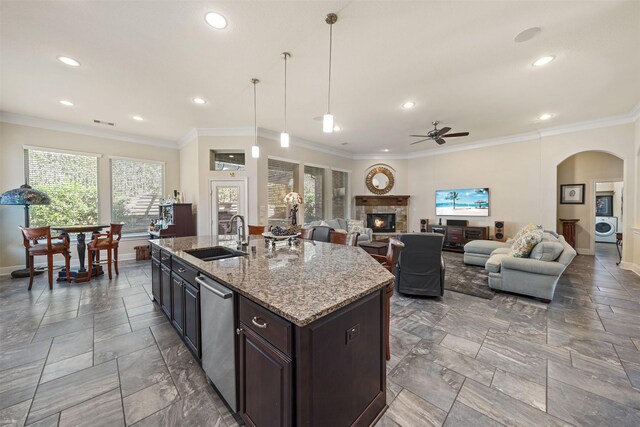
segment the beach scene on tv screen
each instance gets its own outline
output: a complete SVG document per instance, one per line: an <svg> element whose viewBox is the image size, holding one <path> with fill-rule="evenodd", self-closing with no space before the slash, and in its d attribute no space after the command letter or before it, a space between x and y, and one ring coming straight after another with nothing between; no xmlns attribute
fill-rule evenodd
<svg viewBox="0 0 640 427"><path fill-rule="evenodd" d="M489 216L489 188L468 188L470 189L440 190L436 190L436 216Z"/></svg>

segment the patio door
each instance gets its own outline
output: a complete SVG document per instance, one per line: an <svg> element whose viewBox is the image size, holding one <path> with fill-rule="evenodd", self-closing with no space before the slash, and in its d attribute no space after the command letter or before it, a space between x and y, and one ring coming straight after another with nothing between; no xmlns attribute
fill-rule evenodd
<svg viewBox="0 0 640 427"><path fill-rule="evenodd" d="M236 214L242 215L245 219L245 224L248 224L247 219L247 203L246 192L247 184L245 179L221 179L210 181L211 209L211 234L215 236L228 234L235 235L237 231L237 225L235 220L233 225L231 231L227 231L227 227L229 219Z"/></svg>

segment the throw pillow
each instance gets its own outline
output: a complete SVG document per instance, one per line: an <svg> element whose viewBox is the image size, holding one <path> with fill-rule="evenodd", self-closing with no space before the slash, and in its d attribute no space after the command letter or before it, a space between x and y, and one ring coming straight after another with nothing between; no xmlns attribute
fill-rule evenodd
<svg viewBox="0 0 640 427"><path fill-rule="evenodd" d="M542 225L528 224L521 229L520 229L514 237L513 240L514 244L521 237L525 234L533 230L537 230L538 229L542 230Z"/></svg>
<svg viewBox="0 0 640 427"><path fill-rule="evenodd" d="M532 230L525 234L521 235L519 239L515 241L512 247L512 257L527 258L536 245L542 241L543 233L541 228Z"/></svg>
<svg viewBox="0 0 640 427"><path fill-rule="evenodd" d="M361 234L365 234L365 225L363 220L348 220L347 230L351 233L355 233L357 232Z"/></svg>

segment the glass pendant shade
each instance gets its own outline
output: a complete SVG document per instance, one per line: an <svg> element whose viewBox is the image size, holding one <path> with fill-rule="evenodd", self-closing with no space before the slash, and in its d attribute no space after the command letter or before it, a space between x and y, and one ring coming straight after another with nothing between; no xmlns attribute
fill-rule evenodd
<svg viewBox="0 0 640 427"><path fill-rule="evenodd" d="M284 132L280 134L280 146L284 148L290 147L289 146L289 134L285 132Z"/></svg>
<svg viewBox="0 0 640 427"><path fill-rule="evenodd" d="M257 145L253 145L251 149L252 158L259 158L260 156L260 147Z"/></svg>
<svg viewBox="0 0 640 427"><path fill-rule="evenodd" d="M323 132L326 133L332 133L334 129L334 118L332 114L331 114L326 113L323 117Z"/></svg>

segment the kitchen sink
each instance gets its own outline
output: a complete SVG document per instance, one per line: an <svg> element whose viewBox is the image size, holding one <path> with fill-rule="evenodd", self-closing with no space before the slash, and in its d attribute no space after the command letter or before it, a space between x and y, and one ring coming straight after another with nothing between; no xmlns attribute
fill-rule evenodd
<svg viewBox="0 0 640 427"><path fill-rule="evenodd" d="M231 249L226 247L220 246L215 246L213 247L203 248L188 250L183 251L192 256L204 261L210 261L235 257L247 255L243 252Z"/></svg>

